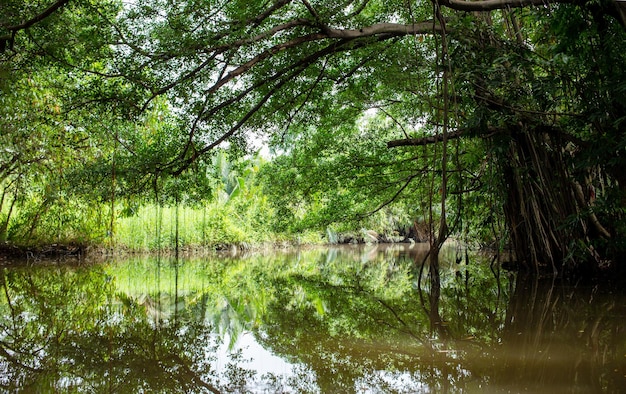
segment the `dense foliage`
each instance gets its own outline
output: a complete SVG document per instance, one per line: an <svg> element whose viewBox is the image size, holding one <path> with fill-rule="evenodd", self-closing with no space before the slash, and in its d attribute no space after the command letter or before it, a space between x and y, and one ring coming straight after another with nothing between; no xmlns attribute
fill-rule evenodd
<svg viewBox="0 0 626 394"><path fill-rule="evenodd" d="M326 230L330 239L336 231L364 228L429 239L435 253L448 236L457 235L478 243L510 244L522 264L536 271L575 272L613 268L626 253L625 228L626 180L624 176L626 56L623 8L618 1L447 1L415 2L373 0L336 2L283 0L254 2L190 0L181 2L96 0L16 1L7 4L0 19L0 120L2 147L0 153L0 237L16 241L112 240L119 217L135 214L142 207L198 207L202 213L211 200L215 211L241 217L233 222L247 234L298 233L307 229ZM259 168L249 154L259 149L259 142L270 146L272 160ZM224 195L237 199L245 185L249 195L232 211L224 210ZM227 164L241 167L236 181L223 172ZM260 238L233 236L215 242L254 241ZM246 166L255 169L253 177L244 176Z"/></svg>

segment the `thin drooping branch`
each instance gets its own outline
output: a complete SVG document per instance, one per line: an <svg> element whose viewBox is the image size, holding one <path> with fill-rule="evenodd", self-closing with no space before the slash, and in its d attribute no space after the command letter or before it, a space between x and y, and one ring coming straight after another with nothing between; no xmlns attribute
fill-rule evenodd
<svg viewBox="0 0 626 394"><path fill-rule="evenodd" d="M370 212L369 212L367 216L371 216L384 208L388 206L398 199L398 198L407 187L408 187L413 180L421 174L417 173L407 176L406 180L401 187L397 190L395 194L387 200L380 204L377 208Z"/></svg>
<svg viewBox="0 0 626 394"><path fill-rule="evenodd" d="M447 165L449 156L448 149L450 114L449 89L450 82L449 63L450 61L448 51L446 22L441 12L441 8L438 0L433 1L436 18L442 28L441 36L441 61L448 65L443 69L441 85L443 100L443 108L442 117L443 123L441 136L442 136L441 178L440 222L436 242L434 246L435 250L431 252L431 269L428 274L437 273L438 265L438 252L448 236L448 226L446 218L448 183L448 174ZM434 307L438 304L438 296L433 289L431 292L431 310L438 318L438 308ZM433 304L433 296L435 295L435 304ZM438 284L438 273L436 276Z"/></svg>

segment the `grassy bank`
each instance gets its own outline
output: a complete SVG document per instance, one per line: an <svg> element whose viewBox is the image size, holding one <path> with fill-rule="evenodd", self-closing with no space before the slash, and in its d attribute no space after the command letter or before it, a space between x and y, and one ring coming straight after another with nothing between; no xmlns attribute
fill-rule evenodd
<svg viewBox="0 0 626 394"><path fill-rule="evenodd" d="M240 248L247 249L267 244L300 243L320 243L322 239L320 234L311 231L303 234L289 236L273 233L263 221L264 217L238 213L235 208L227 206L213 206L209 205L197 208L189 207L161 207L150 205L139 209L135 215L118 219L115 226L113 235L109 241L113 247L132 251L181 250L206 249L212 250L229 248L233 246Z"/></svg>

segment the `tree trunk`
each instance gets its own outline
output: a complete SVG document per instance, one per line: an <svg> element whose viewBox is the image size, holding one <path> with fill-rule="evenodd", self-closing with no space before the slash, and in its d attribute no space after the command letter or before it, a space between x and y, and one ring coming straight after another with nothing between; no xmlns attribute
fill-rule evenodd
<svg viewBox="0 0 626 394"><path fill-rule="evenodd" d="M519 262L535 272L550 270L555 273L561 270L566 262L573 262L573 253L576 240L585 238L584 225L576 219L580 210L577 205L573 183L567 170L564 152L559 141L555 141L555 136L539 129L528 129L524 127L517 127L511 130L511 138L507 154L501 164L504 179L505 195L504 213L509 227L511 244Z"/></svg>

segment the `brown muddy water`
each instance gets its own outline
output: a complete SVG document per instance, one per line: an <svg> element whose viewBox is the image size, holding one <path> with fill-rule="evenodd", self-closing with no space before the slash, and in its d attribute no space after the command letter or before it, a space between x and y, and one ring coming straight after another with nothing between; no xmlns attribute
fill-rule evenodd
<svg viewBox="0 0 626 394"><path fill-rule="evenodd" d="M98 263L53 263L0 267L0 389L5 392L174 393L518 393L626 393L626 299L624 291L591 284L558 283L552 280L533 280L501 270L487 258L449 244L441 253L438 272L422 264L428 247L419 244L410 246L354 246L196 259L136 258Z"/></svg>

